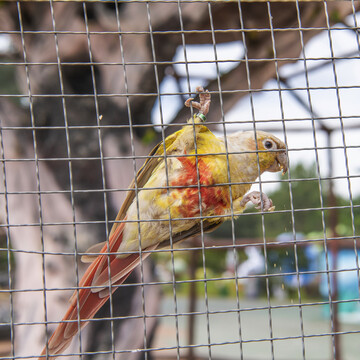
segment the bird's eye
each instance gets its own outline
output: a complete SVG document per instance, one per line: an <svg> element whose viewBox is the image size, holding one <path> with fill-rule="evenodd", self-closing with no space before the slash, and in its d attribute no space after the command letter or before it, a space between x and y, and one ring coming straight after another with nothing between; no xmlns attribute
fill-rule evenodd
<svg viewBox="0 0 360 360"><path fill-rule="evenodd" d="M269 150L271 149L275 149L276 148L276 144L271 140L268 139L263 142L265 148Z"/></svg>

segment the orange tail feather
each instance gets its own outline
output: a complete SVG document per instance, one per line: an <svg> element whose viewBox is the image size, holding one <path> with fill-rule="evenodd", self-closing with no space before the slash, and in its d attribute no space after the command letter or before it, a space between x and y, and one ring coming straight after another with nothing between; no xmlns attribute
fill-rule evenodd
<svg viewBox="0 0 360 360"><path fill-rule="evenodd" d="M77 332L87 324L89 320L93 318L97 312L104 304L110 296L109 284L112 284L111 294L117 289L116 285L122 284L140 261L138 254L132 254L124 258L119 258L114 255L107 255L108 252L116 252L121 243L124 224L120 224L109 240L109 251L107 244L103 247L101 251L104 255L99 255L89 267L85 273L79 284L80 289L74 293L70 300L71 304L65 315L48 342L48 345L43 350L39 359L47 354L54 356L58 355L64 351L70 344ZM109 282L109 272L108 265L110 261L110 269L111 279ZM95 289L90 287L95 285Z"/></svg>

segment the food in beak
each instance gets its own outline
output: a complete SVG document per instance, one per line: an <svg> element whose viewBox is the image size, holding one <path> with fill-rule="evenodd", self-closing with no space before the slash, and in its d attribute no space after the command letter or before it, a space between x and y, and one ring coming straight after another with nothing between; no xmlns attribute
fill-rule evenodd
<svg viewBox="0 0 360 360"><path fill-rule="evenodd" d="M276 158L278 163L278 165L283 172L283 175L287 172L288 168L288 159L287 154L284 150L284 152L279 153Z"/></svg>

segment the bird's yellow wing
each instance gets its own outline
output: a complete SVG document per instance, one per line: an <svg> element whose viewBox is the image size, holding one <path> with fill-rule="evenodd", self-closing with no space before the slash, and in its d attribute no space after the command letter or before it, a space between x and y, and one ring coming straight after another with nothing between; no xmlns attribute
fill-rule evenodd
<svg viewBox="0 0 360 360"><path fill-rule="evenodd" d="M211 155L220 153L224 151L223 144L208 128L198 123L195 117L195 124L185 125L182 129L167 137L165 141L166 155L171 156L178 155L184 169L178 179L170 185L179 187L180 188L172 193L178 192L180 197L184 198L184 202L176 206L172 205L172 218L182 218L186 209L186 204L195 204L198 208L199 200L197 189L193 187L184 189L183 187L188 181L187 177L192 177L193 184L197 184L197 178L199 170L205 178L207 173L212 176L205 179L200 179L200 183L205 185L201 192L204 200L213 201L215 190L217 193L217 197L226 198L227 194L223 187L210 187L210 185L215 185L227 181L227 165L225 155ZM163 186L159 182L159 169L164 168L164 143L161 142L150 152L149 157L138 172L136 178L136 186L140 189ZM110 233L110 238L114 233L121 222L125 218L130 206L135 200L135 179L131 184L126 198L118 213ZM174 232L172 238L174 243L200 233L201 229L200 221L194 221L194 223L183 229ZM221 224L224 220L221 218L213 218L203 221L203 231L209 231ZM89 255L83 256L82 260L86 262L92 262L97 256L90 253L98 253L104 243L92 245L88 250ZM196 158L188 155L199 154L196 168L195 159ZM219 212L215 208L214 212L208 212L207 215L215 215ZM163 242L166 247L170 242L169 238ZM190 213L186 217L196 216Z"/></svg>
<svg viewBox="0 0 360 360"><path fill-rule="evenodd" d="M155 146L149 154L147 159L143 165L138 171L136 176L137 184L137 188L142 188L146 183L152 174L154 170L163 159L161 156L164 152L163 153L164 147L162 141ZM128 193L117 215L109 235L110 238L114 233L121 222L124 218L129 207L133 201L135 197L135 180L134 178L131 184L130 184ZM106 243L105 241L94 244L86 250L86 254L81 257L82 262L86 263L90 263L94 261ZM177 133L172 134L165 139L165 145L169 147L178 135L178 131Z"/></svg>
<svg viewBox="0 0 360 360"><path fill-rule="evenodd" d="M164 146L162 141L155 146L149 154L147 159L143 165L137 173L136 178L136 184L137 188L143 188L153 173L154 170L164 158L162 156L164 153ZM123 220L129 207L133 201L135 197L135 180L134 178L131 184L130 184L128 193L118 213L113 226L110 232L110 236L114 233L116 229L119 224L119 221ZM165 139L165 147L168 148L174 142L181 131L181 130L169 136Z"/></svg>

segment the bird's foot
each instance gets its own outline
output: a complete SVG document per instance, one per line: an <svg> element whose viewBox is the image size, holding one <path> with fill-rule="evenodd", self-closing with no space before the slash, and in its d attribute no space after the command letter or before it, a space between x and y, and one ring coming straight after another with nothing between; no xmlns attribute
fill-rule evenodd
<svg viewBox="0 0 360 360"><path fill-rule="evenodd" d="M241 206L245 207L248 202L252 202L255 206L256 209L263 209L263 211L272 211L275 209L275 205L274 207L272 201L265 193L262 193L258 191L254 191L249 193L244 196L240 203Z"/></svg>
<svg viewBox="0 0 360 360"><path fill-rule="evenodd" d="M211 95L208 90L203 90L205 89L201 86L200 86L196 88L196 90L199 94L200 102L196 102L192 100L194 100L194 98L190 98L185 101L185 106L189 107L193 106L191 107L198 109L200 113L206 116L209 111L211 100Z"/></svg>

